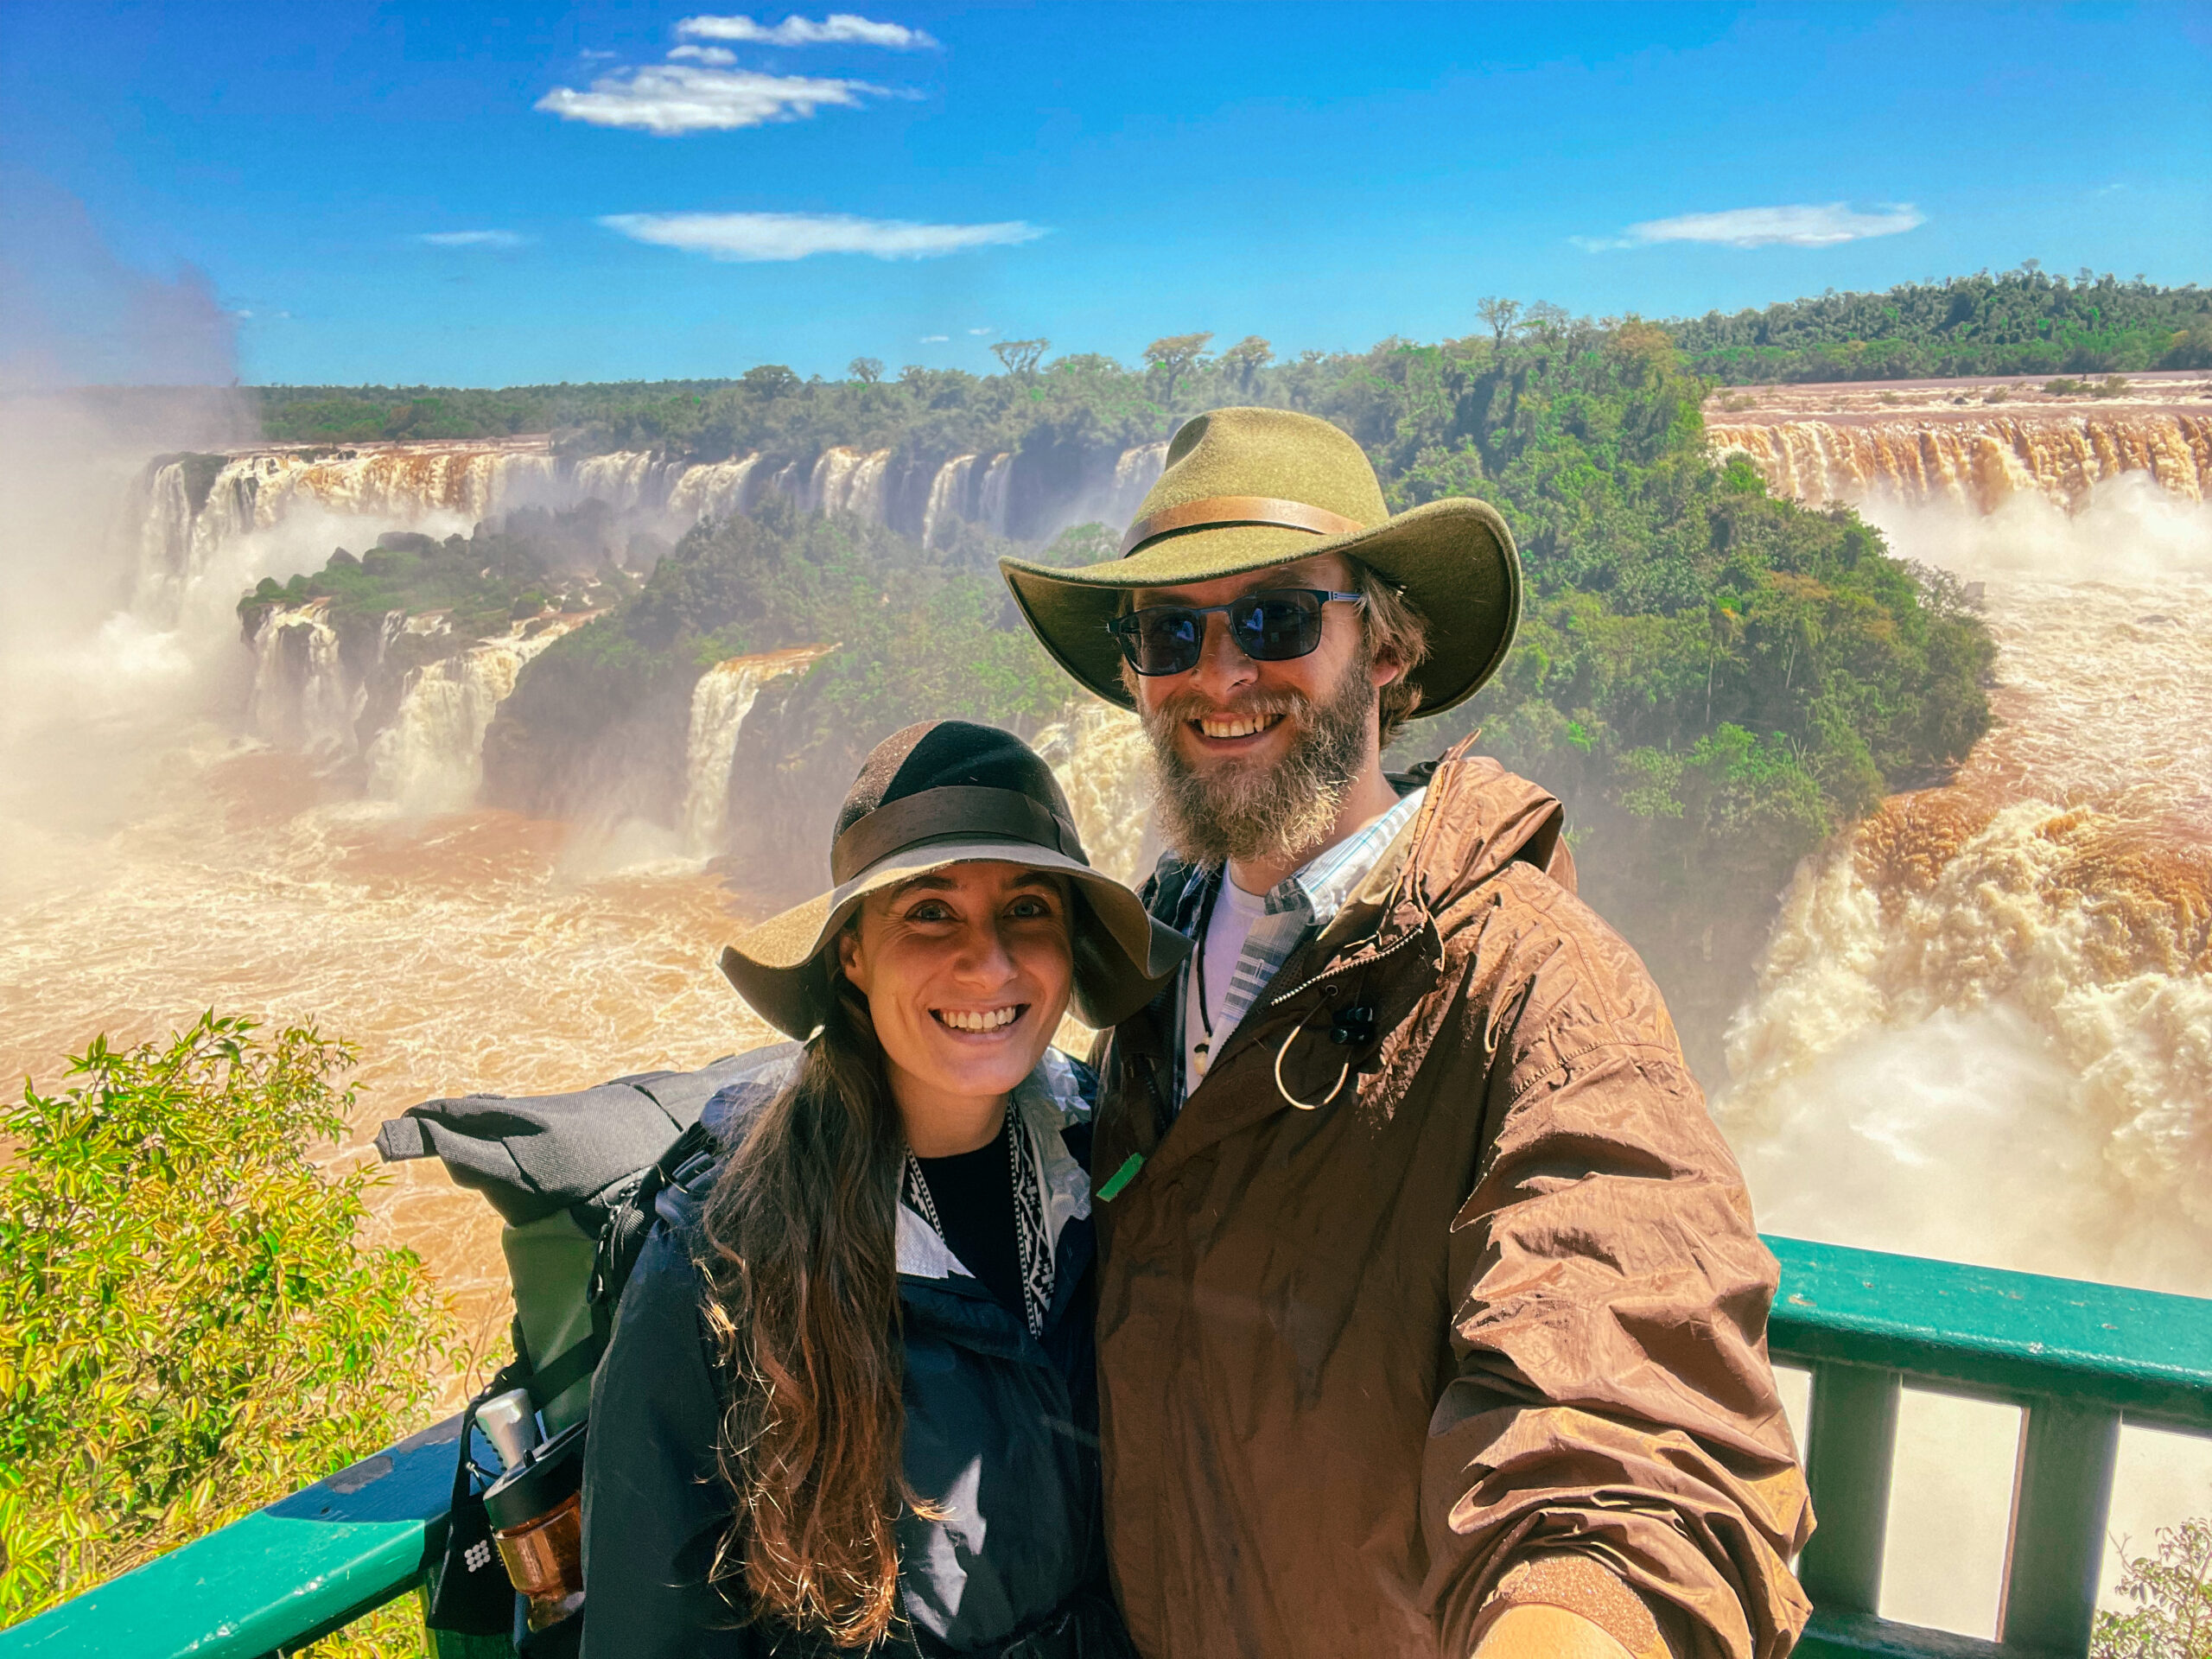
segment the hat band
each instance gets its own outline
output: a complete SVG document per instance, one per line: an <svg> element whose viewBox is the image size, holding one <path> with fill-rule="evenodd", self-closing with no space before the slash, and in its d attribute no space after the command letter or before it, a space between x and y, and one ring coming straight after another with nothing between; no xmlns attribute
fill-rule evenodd
<svg viewBox="0 0 2212 1659"><path fill-rule="evenodd" d="M1168 506L1131 524L1121 544L1121 556L1130 556L1149 542L1165 535L1185 530L1239 524L1263 524L1309 531L1325 536L1357 532L1368 528L1364 524L1323 508L1284 499L1254 496L1217 496Z"/></svg>
<svg viewBox="0 0 2212 1659"><path fill-rule="evenodd" d="M1088 864L1074 826L1029 796L1012 790L976 785L948 785L920 791L883 804L861 817L836 839L831 854L832 880L841 887L880 860L925 841L952 836L995 838L1040 846Z"/></svg>

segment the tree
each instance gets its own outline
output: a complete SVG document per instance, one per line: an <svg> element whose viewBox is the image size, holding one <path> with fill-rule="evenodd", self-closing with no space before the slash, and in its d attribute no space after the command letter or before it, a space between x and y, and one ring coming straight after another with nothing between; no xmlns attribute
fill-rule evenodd
<svg viewBox="0 0 2212 1659"><path fill-rule="evenodd" d="M792 370L785 365L763 363L747 370L741 378L743 385L749 390L765 397L773 398L798 391L804 384Z"/></svg>
<svg viewBox="0 0 2212 1659"><path fill-rule="evenodd" d="M2128 1560L2118 1591L2136 1610L2127 1614L2098 1612L2090 1649L2092 1659L2212 1659L2212 1519L2199 1519L2158 1529L2157 1556Z"/></svg>
<svg viewBox="0 0 2212 1659"><path fill-rule="evenodd" d="M1219 364L1241 390L1249 392L1260 370L1274 357L1270 342L1256 335L1248 335L1219 355Z"/></svg>
<svg viewBox="0 0 2212 1659"><path fill-rule="evenodd" d="M1160 376L1164 384L1160 402L1172 407L1175 385L1183 373L1196 363L1213 336L1210 331L1160 338L1143 348L1143 359L1152 372Z"/></svg>
<svg viewBox="0 0 2212 1659"><path fill-rule="evenodd" d="M1548 345L1554 345L1565 339L1573 325L1573 318L1564 308L1552 302L1540 301L1527 307L1522 326Z"/></svg>
<svg viewBox="0 0 2212 1659"><path fill-rule="evenodd" d="M866 356L855 358L849 365L849 373L851 378L865 385L874 385L882 380L885 366L881 359Z"/></svg>
<svg viewBox="0 0 2212 1659"><path fill-rule="evenodd" d="M355 1098L333 1080L354 1063L351 1048L297 1027L261 1041L247 1021L207 1014L170 1042L117 1051L102 1036L70 1064L72 1087L0 1109L0 1138L12 1151L0 1188L0 1624L24 1617L332 1472L413 1427L435 1390L447 1328L424 1269L410 1250L373 1248L360 1236L370 1173L326 1173L309 1155L313 1143L343 1133Z"/></svg>
<svg viewBox="0 0 2212 1659"><path fill-rule="evenodd" d="M1001 362L1005 372L1012 376L1027 378L1033 373L1036 365L1051 343L1046 338L995 341L989 347Z"/></svg>
<svg viewBox="0 0 2212 1659"><path fill-rule="evenodd" d="M1518 301L1499 296L1484 296L1478 302L1478 313L1483 321L1491 328L1497 345L1502 348L1513 329L1522 308Z"/></svg>

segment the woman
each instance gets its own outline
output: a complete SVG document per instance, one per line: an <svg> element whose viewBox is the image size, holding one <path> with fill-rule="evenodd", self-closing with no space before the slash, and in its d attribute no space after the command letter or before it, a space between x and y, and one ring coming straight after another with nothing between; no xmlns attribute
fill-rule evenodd
<svg viewBox="0 0 2212 1659"><path fill-rule="evenodd" d="M1185 943L1149 920L1134 894L1088 867L1059 788L1039 757L1009 734L959 721L910 726L870 754L839 817L831 852L834 891L758 926L724 952L722 969L756 1011L805 1046L787 1046L706 1111L721 1152L665 1194L595 1382L585 1489L586 1654L594 1659L836 1651L888 1643L907 1651L1077 1658L1125 1650L1102 1578L1091 1334L1088 1074L1048 1045L1065 1008L1106 1027L1139 1008L1173 973Z"/></svg>

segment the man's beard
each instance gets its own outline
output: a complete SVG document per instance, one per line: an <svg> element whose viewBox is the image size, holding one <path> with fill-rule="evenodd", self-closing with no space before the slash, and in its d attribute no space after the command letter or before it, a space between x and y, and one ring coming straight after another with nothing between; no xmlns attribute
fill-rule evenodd
<svg viewBox="0 0 2212 1659"><path fill-rule="evenodd" d="M1195 692L1178 693L1143 716L1159 778L1158 813L1161 836L1181 859L1200 865L1295 859L1319 848L1364 762L1376 731L1376 690L1370 680L1368 654L1362 650L1333 690L1318 702L1294 690L1250 694L1223 709ZM1179 747L1179 728L1205 715L1281 715L1293 727L1289 749L1278 762L1224 760L1208 766L1195 766Z"/></svg>

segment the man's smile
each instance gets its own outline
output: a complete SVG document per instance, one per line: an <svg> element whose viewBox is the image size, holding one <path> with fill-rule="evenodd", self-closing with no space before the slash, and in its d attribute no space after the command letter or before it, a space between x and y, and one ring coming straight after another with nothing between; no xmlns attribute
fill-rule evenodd
<svg viewBox="0 0 2212 1659"><path fill-rule="evenodd" d="M1262 734L1279 723L1282 717L1281 714L1244 714L1230 713L1204 715L1189 722L1205 739L1215 741L1240 740Z"/></svg>

